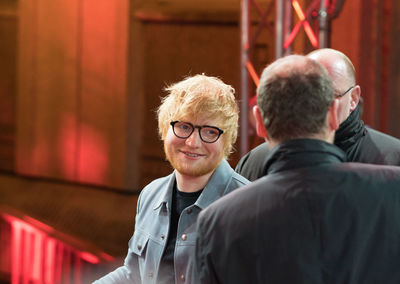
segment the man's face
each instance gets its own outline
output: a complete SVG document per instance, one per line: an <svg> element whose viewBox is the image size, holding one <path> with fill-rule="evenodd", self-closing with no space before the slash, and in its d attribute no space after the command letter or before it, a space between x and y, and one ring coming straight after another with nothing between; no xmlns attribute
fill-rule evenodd
<svg viewBox="0 0 400 284"><path fill-rule="evenodd" d="M323 52L319 53L318 52L307 56L315 60L324 66L327 70L333 86L335 93L335 97L339 99L338 114L339 123L345 121L350 114L356 107L358 103L359 95L359 87L352 88L350 87L354 87L354 82L351 82L348 67L345 62L338 54L330 52ZM349 91L346 93L344 92Z"/></svg>
<svg viewBox="0 0 400 284"><path fill-rule="evenodd" d="M168 160L174 169L175 169L182 175L197 177L211 173L217 168L223 158L224 152L223 133L215 143L205 143L200 139L198 127L196 128L190 136L185 139L179 138L175 135L171 126L169 126L164 142L164 149ZM218 127L218 121L214 119L205 119L200 117L200 119L192 120L188 119L184 119L180 121L188 122L194 125L199 126L205 125Z"/></svg>
<svg viewBox="0 0 400 284"><path fill-rule="evenodd" d="M333 86L335 92L335 96L339 101L338 112L338 116L339 122L340 124L347 119L347 118L354 109L353 104L353 98L352 94L354 90L353 85L349 84L348 80L342 80L342 78L334 78L334 80L332 80Z"/></svg>

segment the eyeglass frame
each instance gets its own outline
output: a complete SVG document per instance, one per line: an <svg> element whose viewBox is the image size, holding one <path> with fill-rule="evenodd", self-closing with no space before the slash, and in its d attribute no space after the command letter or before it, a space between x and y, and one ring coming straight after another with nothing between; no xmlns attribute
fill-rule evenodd
<svg viewBox="0 0 400 284"><path fill-rule="evenodd" d="M169 123L172 127L173 132L175 136L181 139L186 139L190 137L192 135L196 128L198 129L200 139L205 143L210 143L208 144L214 143L217 141L224 132L223 130L215 126L205 125L202 126L194 125L193 124L189 122L177 121L173 121ZM175 124L179 122L181 122L189 125L192 127L192 131L190 133L187 137L178 136L175 131ZM218 130L218 135L216 139L215 140L211 142L207 141L204 140L201 134L201 129L203 129L204 128L211 128L216 130L217 132Z"/></svg>
<svg viewBox="0 0 400 284"><path fill-rule="evenodd" d="M335 94L335 98L340 98L344 96L351 90L357 86L355 85L353 86L352 86L344 92L342 94L336 95Z"/></svg>

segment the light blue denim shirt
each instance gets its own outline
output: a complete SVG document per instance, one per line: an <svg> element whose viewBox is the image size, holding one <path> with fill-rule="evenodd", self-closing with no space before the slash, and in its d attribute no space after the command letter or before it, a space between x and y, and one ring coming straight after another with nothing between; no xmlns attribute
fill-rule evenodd
<svg viewBox="0 0 400 284"><path fill-rule="evenodd" d="M172 194L175 181L175 171L171 175L155 180L145 187L138 198L135 231L129 242L129 249L123 265L94 283L98 284L113 283L143 283L147 284L156 283L158 275L160 261L167 243L167 238L169 230ZM182 211L179 219L174 256L175 276L175 283L189 283L191 279L191 271L196 235L196 220L199 212L216 200L241 186L249 183L249 181L235 172L226 160L222 160L196 202Z"/></svg>

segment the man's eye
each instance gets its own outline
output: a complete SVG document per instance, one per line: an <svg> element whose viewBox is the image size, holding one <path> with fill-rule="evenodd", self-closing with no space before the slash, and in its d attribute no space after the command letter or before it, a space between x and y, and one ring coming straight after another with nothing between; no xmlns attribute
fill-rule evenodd
<svg viewBox="0 0 400 284"><path fill-rule="evenodd" d="M179 124L178 126L181 130L186 131L191 131L191 126L187 124Z"/></svg>
<svg viewBox="0 0 400 284"><path fill-rule="evenodd" d="M203 128L203 133L208 136L216 136L218 135L218 131L212 128Z"/></svg>

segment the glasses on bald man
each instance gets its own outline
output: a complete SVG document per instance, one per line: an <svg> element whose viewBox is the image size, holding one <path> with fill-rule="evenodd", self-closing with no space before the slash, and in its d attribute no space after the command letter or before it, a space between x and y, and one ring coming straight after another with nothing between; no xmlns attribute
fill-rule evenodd
<svg viewBox="0 0 400 284"><path fill-rule="evenodd" d="M340 98L344 96L351 90L356 86L353 86L351 87L341 94L337 95L335 95L335 98Z"/></svg>

